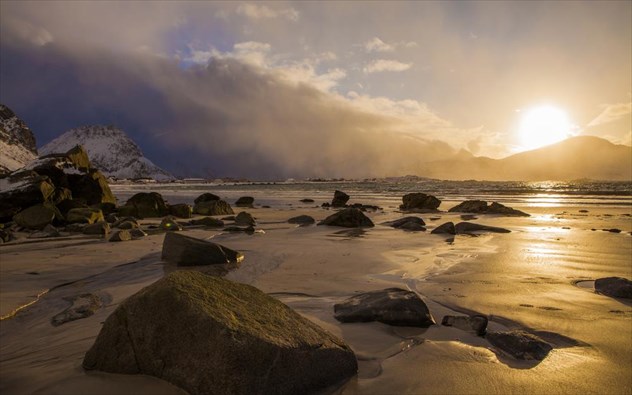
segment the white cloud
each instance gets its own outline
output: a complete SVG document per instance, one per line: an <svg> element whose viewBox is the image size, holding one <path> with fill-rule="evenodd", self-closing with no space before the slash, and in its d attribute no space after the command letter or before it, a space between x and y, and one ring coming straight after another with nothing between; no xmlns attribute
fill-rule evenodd
<svg viewBox="0 0 632 395"><path fill-rule="evenodd" d="M627 103L605 104L601 107L603 108L602 112L587 125L588 128L607 123L613 122L618 120L626 116L632 112L632 102Z"/></svg>
<svg viewBox="0 0 632 395"><path fill-rule="evenodd" d="M266 19L282 17L294 22L298 21L299 17L298 11L292 8L276 10L266 6L267 5L261 5L250 3L247 3L237 6L236 13L251 19Z"/></svg>
<svg viewBox="0 0 632 395"><path fill-rule="evenodd" d="M411 63L405 63L393 60L381 59L377 59L369 63L363 70L367 74L389 71L394 72L399 72L407 70L411 68L413 64Z"/></svg>
<svg viewBox="0 0 632 395"><path fill-rule="evenodd" d="M369 53L376 52L390 52L395 50L394 46L387 44L377 37L375 37L365 43L364 46L365 50Z"/></svg>

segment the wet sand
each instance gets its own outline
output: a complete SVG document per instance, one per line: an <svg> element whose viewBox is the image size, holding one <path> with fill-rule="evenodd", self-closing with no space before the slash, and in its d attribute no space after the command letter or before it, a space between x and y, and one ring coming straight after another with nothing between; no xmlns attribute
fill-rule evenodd
<svg viewBox="0 0 632 395"><path fill-rule="evenodd" d="M632 221L629 207L590 208L588 213L579 213L579 207L514 207L533 214L528 219L479 215L475 222L508 228L512 233L449 237L429 234L431 229L447 221L462 221L457 213L421 214L428 226L429 232L407 232L378 224L401 217L392 198L372 200L367 197L357 201L383 206L385 210L367 213L377 227L359 231L323 226L298 227L284 222L291 217L305 213L319 220L332 213L313 204L284 199L264 200L271 208L244 209L254 215L265 234L233 234L203 229L186 230L187 235L209 239L243 252L246 258L240 267L227 275L229 279L254 285L292 307L305 316L344 339L357 353L360 368L357 377L331 392L349 394L489 393L494 394L521 393L540 394L602 393L621 394L632 393L632 304L594 293L589 280L607 276L632 277ZM0 323L0 392L4 394L41 393L49 394L184 393L164 381L149 377L83 372L81 362L107 316L127 297L174 269L159 261L163 235L157 234L138 241L115 243L87 237L0 246L0 315L9 317L16 308L38 300ZM395 286L415 290L423 297L438 324L445 314L479 313L490 316L489 329L522 328L543 332L558 346L540 363L518 361L492 350L488 341L455 328L436 325L427 329L392 327L380 323L342 324L333 319L333 305L355 293ZM74 297L89 293L98 296L105 304L94 315L55 327L50 319L70 306ZM620 228L622 233L611 233L600 229ZM446 201L440 208L446 210L455 204ZM159 223L156 218L142 223ZM577 340L572 346L566 338Z"/></svg>

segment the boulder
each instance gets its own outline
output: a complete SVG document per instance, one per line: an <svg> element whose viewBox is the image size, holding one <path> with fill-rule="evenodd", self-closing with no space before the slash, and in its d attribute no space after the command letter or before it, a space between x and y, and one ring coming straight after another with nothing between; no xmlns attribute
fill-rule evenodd
<svg viewBox="0 0 632 395"><path fill-rule="evenodd" d="M384 225L390 226L394 228L407 230L410 231L426 231L425 224L422 218L418 217L411 216L407 216L393 221L389 221L384 223Z"/></svg>
<svg viewBox="0 0 632 395"><path fill-rule="evenodd" d="M404 326L427 327L433 325L435 322L426 305L416 293L398 288L389 288L389 289L374 291L361 294L351 297L341 303L334 305L335 318L339 321L344 323L355 322L365 322L376 321L395 326Z"/></svg>
<svg viewBox="0 0 632 395"><path fill-rule="evenodd" d="M437 209L441 203L439 199L434 196L421 193L410 193L405 195L404 195L402 199L403 203L400 207L400 209L405 211L424 212L432 212L437 211Z"/></svg>
<svg viewBox="0 0 632 395"><path fill-rule="evenodd" d="M132 239L136 239L146 237L148 234L141 229L139 228L136 228L129 230L130 236L131 234Z"/></svg>
<svg viewBox="0 0 632 395"><path fill-rule="evenodd" d="M120 220L113 224L112 226L119 229L129 230L139 228L140 225L138 223L135 219L123 219L125 220Z"/></svg>
<svg viewBox="0 0 632 395"><path fill-rule="evenodd" d="M507 216L522 216L526 217L530 216L530 214L508 207L496 202L494 202L488 207L487 212L489 214L499 214Z"/></svg>
<svg viewBox="0 0 632 395"><path fill-rule="evenodd" d="M119 221L119 217L116 214L112 213L105 216L106 223L107 222L111 224L115 223Z"/></svg>
<svg viewBox="0 0 632 395"><path fill-rule="evenodd" d="M116 199L112 193L105 177L100 171L92 169L87 174L69 174L68 179L69 187L72 192L73 198L83 200L88 205L92 205L104 203L111 203L116 204Z"/></svg>
<svg viewBox="0 0 632 395"><path fill-rule="evenodd" d="M70 189L62 187L57 187L54 192L52 196L49 198L49 202L50 202L55 205L59 204L63 201L70 199L72 199L72 193Z"/></svg>
<svg viewBox="0 0 632 395"><path fill-rule="evenodd" d="M488 332L485 337L493 346L501 350L514 358L522 360L543 360L553 348L549 343L537 336L521 330L515 330L503 332Z"/></svg>
<svg viewBox="0 0 632 395"><path fill-rule="evenodd" d="M483 336L486 332L488 322L488 318L482 315L466 316L452 316L448 315L443 317L441 325L448 326L457 328L474 334L479 336Z"/></svg>
<svg viewBox="0 0 632 395"><path fill-rule="evenodd" d="M234 263L240 263L244 258L243 254L221 245L204 240L194 238L177 233L168 232L165 236L162 251L162 259L167 262L175 264L178 266L191 266Z"/></svg>
<svg viewBox="0 0 632 395"><path fill-rule="evenodd" d="M453 222L447 222L437 227L431 231L431 234L446 234L455 235L456 231L455 226Z"/></svg>
<svg viewBox="0 0 632 395"><path fill-rule="evenodd" d="M0 243L4 243L9 242L15 239L14 235L8 230L6 229L0 228Z"/></svg>
<svg viewBox="0 0 632 395"><path fill-rule="evenodd" d="M305 226L310 225L315 223L315 219L312 217L308 215L302 215L294 217L293 217L287 220L289 221L286 222L293 224L297 224L301 226Z"/></svg>
<svg viewBox="0 0 632 395"><path fill-rule="evenodd" d="M95 223L87 225L83 227L82 232L87 235L105 235L109 234L110 230L110 227L107 221L100 221Z"/></svg>
<svg viewBox="0 0 632 395"><path fill-rule="evenodd" d="M478 200L469 200L463 202L452 208L447 211L452 212L476 213L486 213L488 208L488 204L486 201Z"/></svg>
<svg viewBox="0 0 632 395"><path fill-rule="evenodd" d="M68 212L72 209L77 208L88 208L88 206L81 201L73 199L65 199L58 203L56 206L63 215L66 216Z"/></svg>
<svg viewBox="0 0 632 395"><path fill-rule="evenodd" d="M86 172L91 168L91 164L87 153L84 148L80 145L76 145L76 146L66 152L66 156L74 166L77 169Z"/></svg>
<svg viewBox="0 0 632 395"><path fill-rule="evenodd" d="M305 203L313 203L315 202L314 199L308 198L304 198L306 199L301 199L300 202Z"/></svg>
<svg viewBox="0 0 632 395"><path fill-rule="evenodd" d="M97 222L104 221L104 218L101 210L90 208L75 208L68 211L66 215L66 221L69 223L85 223L92 224Z"/></svg>
<svg viewBox="0 0 632 395"><path fill-rule="evenodd" d="M27 229L37 230L42 229L53 222L55 218L55 210L48 206L40 204L33 206L21 211L13 217L13 221L20 226Z"/></svg>
<svg viewBox="0 0 632 395"><path fill-rule="evenodd" d="M302 394L318 392L356 374L357 362L352 350L342 341L292 310L284 304L253 287L193 271L175 271L122 302L106 320L92 347L86 353L83 363L84 369L127 374L146 374L166 380L193 395L204 394Z"/></svg>
<svg viewBox="0 0 632 395"><path fill-rule="evenodd" d="M331 203L331 206L336 207L345 207L350 198L350 196L344 192L337 190L334 192L334 196Z"/></svg>
<svg viewBox="0 0 632 395"><path fill-rule="evenodd" d="M4 178L0 178L0 222L5 222L11 220L14 215L26 208L46 202L54 195L55 187L47 177L40 176L31 171L21 171Z"/></svg>
<svg viewBox="0 0 632 395"><path fill-rule="evenodd" d="M462 234L474 232L482 232L503 233L510 233L511 231L507 229L503 228L484 225L476 223L468 222L461 222L455 225L455 230L457 234Z"/></svg>
<svg viewBox="0 0 632 395"><path fill-rule="evenodd" d="M263 230L257 230L252 226L243 227L237 226L230 226L225 228L224 227L223 231L228 232L238 233L239 232L243 232L251 235L255 233L264 233Z"/></svg>
<svg viewBox="0 0 632 395"><path fill-rule="evenodd" d="M211 200L209 201L205 201L199 202L194 205L193 211L195 214L206 215L224 215L235 214L231 207L228 203L222 200Z"/></svg>
<svg viewBox="0 0 632 395"><path fill-rule="evenodd" d="M203 202L211 201L215 201L220 200L220 197L211 193L203 193L194 200L194 202L195 204Z"/></svg>
<svg viewBox="0 0 632 395"><path fill-rule="evenodd" d="M215 218L209 217L202 217L204 218L194 219L190 221L191 225L200 225L208 227L223 227L225 223L221 220Z"/></svg>
<svg viewBox="0 0 632 395"><path fill-rule="evenodd" d="M600 278L596 280L594 286L596 291L604 295L612 297L619 298L632 299L632 281L625 278L619 277L609 277L605 278Z"/></svg>
<svg viewBox="0 0 632 395"><path fill-rule="evenodd" d="M256 226L256 221L254 217L249 213L242 211L235 216L235 220L234 220L236 225L252 226Z"/></svg>
<svg viewBox="0 0 632 395"><path fill-rule="evenodd" d="M132 216L139 218L158 217L162 217L169 214L169 209L160 194L156 192L140 192L129 198L125 204L126 207L134 207ZM121 214L119 209L119 214Z"/></svg>
<svg viewBox="0 0 632 395"><path fill-rule="evenodd" d="M109 239L110 242L114 242L127 241L132 240L132 236L129 230L119 230L115 232L114 232L110 238Z"/></svg>
<svg viewBox="0 0 632 395"><path fill-rule="evenodd" d="M346 227L352 228L359 227L373 227L374 225L372 221L360 210L356 208L346 208L329 216L319 223L318 225L322 225Z"/></svg>
<svg viewBox="0 0 632 395"><path fill-rule="evenodd" d="M160 229L167 231L180 231L182 230L182 226L177 222L175 218L171 216L166 216L168 217L163 218L159 226Z"/></svg>
<svg viewBox="0 0 632 395"><path fill-rule="evenodd" d="M36 232L29 235L29 238L41 238L60 237L61 235L57 229L52 225L48 224L41 230Z"/></svg>
<svg viewBox="0 0 632 395"><path fill-rule="evenodd" d="M192 206L188 205L189 204L182 203L182 204L169 205L169 211L170 215L180 218L191 218L193 213Z"/></svg>
<svg viewBox="0 0 632 395"><path fill-rule="evenodd" d="M251 208L253 207L254 199L253 197L247 196L243 196L238 199L235 204L238 207L247 207Z"/></svg>

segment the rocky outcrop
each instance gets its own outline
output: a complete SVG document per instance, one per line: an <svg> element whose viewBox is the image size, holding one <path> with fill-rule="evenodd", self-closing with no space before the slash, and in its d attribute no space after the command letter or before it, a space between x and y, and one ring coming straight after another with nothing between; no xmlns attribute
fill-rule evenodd
<svg viewBox="0 0 632 395"><path fill-rule="evenodd" d="M544 359L553 348L551 345L536 335L520 330L512 330L514 331L496 332L488 332L485 337L492 345L507 354L517 359L524 360L536 360L540 361Z"/></svg>
<svg viewBox="0 0 632 395"><path fill-rule="evenodd" d="M30 128L19 118L15 114L11 109L0 103L0 175L9 173L23 167L37 157L36 140Z"/></svg>
<svg viewBox="0 0 632 395"><path fill-rule="evenodd" d="M345 227L351 228L360 227L373 227L374 225L372 221L360 210L356 208L346 208L329 216L319 223L318 225L323 225Z"/></svg>
<svg viewBox="0 0 632 395"><path fill-rule="evenodd" d="M170 382L192 394L292 394L313 393L356 374L357 362L351 349L340 340L273 298L253 287L192 271L176 271L125 300L108 318L90 350L86 353L83 363L84 368L116 373L151 375Z"/></svg>
<svg viewBox="0 0 632 395"><path fill-rule="evenodd" d="M222 245L176 233L168 232L165 236L162 251L162 259L167 262L180 266L192 266L235 263L240 263L244 258L243 254Z"/></svg>
<svg viewBox="0 0 632 395"><path fill-rule="evenodd" d="M350 196L344 192L337 190L334 192L334 196L332 200L331 205L333 207L345 207L350 198Z"/></svg>
<svg viewBox="0 0 632 395"><path fill-rule="evenodd" d="M395 326L405 326L428 327L435 323L426 305L415 292L405 290L397 288L389 288L389 289L374 291L361 294L352 297L339 304L334 305L335 318L339 321L344 323L353 322L365 322L376 321Z"/></svg>
<svg viewBox="0 0 632 395"><path fill-rule="evenodd" d="M404 211L419 212L435 212L441 203L439 199L434 196L423 193L409 193L402 197L403 204L399 208Z"/></svg>
<svg viewBox="0 0 632 395"><path fill-rule="evenodd" d="M467 213L490 214L495 214L507 216L531 216L524 212L508 207L496 202L492 202L489 206L486 201L478 200L468 200L470 201L465 201L448 210L450 212L462 212Z"/></svg>
<svg viewBox="0 0 632 395"><path fill-rule="evenodd" d="M612 297L619 298L632 299L632 281L625 278L619 277L609 277L605 278L600 278L596 280L594 286L596 291L604 295Z"/></svg>
<svg viewBox="0 0 632 395"><path fill-rule="evenodd" d="M26 208L49 201L55 191L55 186L49 181L48 177L38 175L37 173L30 171L22 171L24 172L15 173L5 178L0 178L0 222L5 222L12 219L14 215Z"/></svg>

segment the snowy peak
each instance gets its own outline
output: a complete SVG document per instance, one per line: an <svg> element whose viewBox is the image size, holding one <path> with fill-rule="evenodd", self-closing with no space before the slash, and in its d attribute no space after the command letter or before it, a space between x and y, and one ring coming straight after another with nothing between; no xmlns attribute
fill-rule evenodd
<svg viewBox="0 0 632 395"><path fill-rule="evenodd" d="M29 127L19 118L15 114L11 109L0 103L0 174L7 173L22 167L37 157L37 153L35 137Z"/></svg>
<svg viewBox="0 0 632 395"><path fill-rule="evenodd" d="M77 145L82 145L87 152L93 166L99 169L107 176L121 179L150 178L160 181L174 179L171 175L154 164L144 156L138 145L127 136L125 132L114 126L93 125L95 126L85 126L69 130L40 149L41 154L63 153Z"/></svg>

